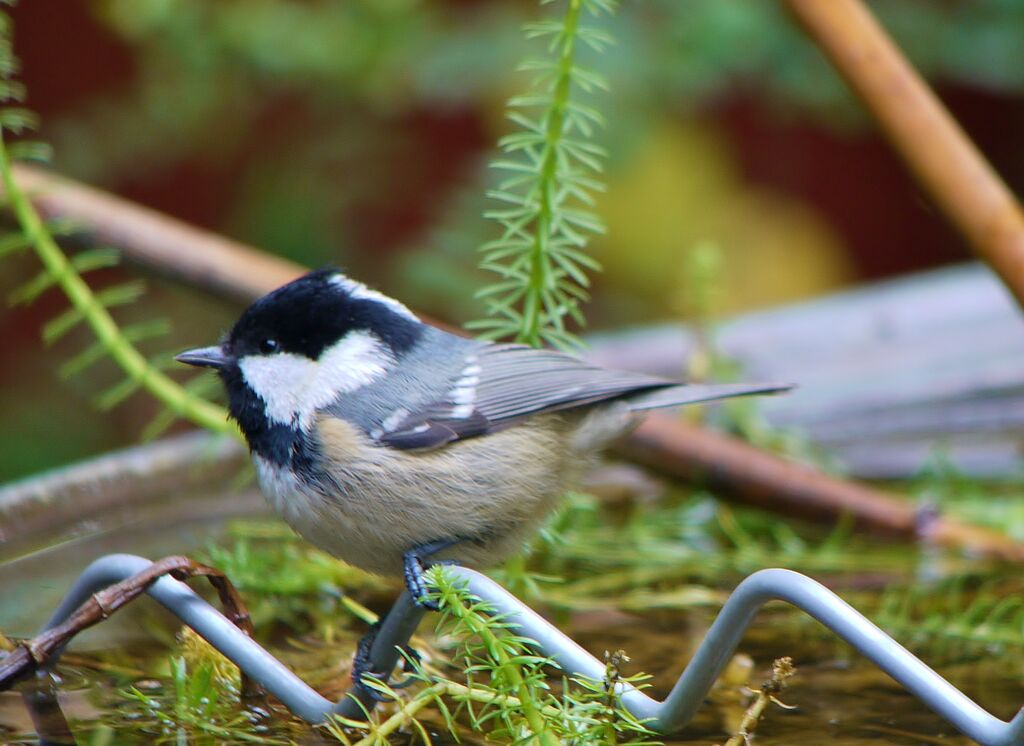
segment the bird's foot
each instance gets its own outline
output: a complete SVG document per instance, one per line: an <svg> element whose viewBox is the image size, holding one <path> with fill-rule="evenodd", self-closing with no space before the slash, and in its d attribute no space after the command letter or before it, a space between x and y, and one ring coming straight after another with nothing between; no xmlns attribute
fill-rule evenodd
<svg viewBox="0 0 1024 746"><path fill-rule="evenodd" d="M466 540L461 538L444 539L426 543L408 550L403 556L403 571L406 587L417 605L421 608L431 611L438 611L440 607L438 602L429 597L429 584L425 576L426 568L433 564L455 564L451 561L428 562L431 556Z"/></svg>
<svg viewBox="0 0 1024 746"><path fill-rule="evenodd" d="M369 629L359 642L352 662L351 677L354 685L358 687L372 699L378 702L390 701L389 697L385 696L378 688L367 684L367 679L383 684L393 690L403 689L414 683L415 677L409 676L395 683L389 683L389 674L373 670L371 658L372 647L380 631L382 622L378 620ZM416 664L421 660L421 654L410 646L401 646L401 651L406 660Z"/></svg>

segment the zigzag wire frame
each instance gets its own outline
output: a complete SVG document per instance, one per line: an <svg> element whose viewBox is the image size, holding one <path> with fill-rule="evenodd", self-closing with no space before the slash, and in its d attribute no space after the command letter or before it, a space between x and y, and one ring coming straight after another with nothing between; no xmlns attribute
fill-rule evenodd
<svg viewBox="0 0 1024 746"><path fill-rule="evenodd" d="M802 610L851 645L961 732L984 746L1010 746L1024 743L1024 708L1008 723L987 712L827 588L803 575L780 568L756 571L737 586L667 698L662 703L625 684L617 688L623 705L632 715L654 730L667 734L685 728L725 666L760 608L769 601L782 600ZM335 703L321 696L187 586L169 577L162 577L146 592L181 619L301 718L311 723L323 722L332 712L351 719L364 719L375 701L359 687ZM606 666L494 581L468 568L452 566L445 570L466 583L471 593L486 602L521 635L536 641L538 650L568 673L602 680ZM116 554L98 558L80 576L44 628L44 632L59 624L96 591L136 574L153 563L135 555ZM398 647L407 643L424 614L404 592L385 618L370 654L372 671L392 671L399 660Z"/></svg>

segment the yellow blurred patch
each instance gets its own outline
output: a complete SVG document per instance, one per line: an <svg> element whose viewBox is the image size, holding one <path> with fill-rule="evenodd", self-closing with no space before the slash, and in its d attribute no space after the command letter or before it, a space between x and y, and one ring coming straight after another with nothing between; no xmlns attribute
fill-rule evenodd
<svg viewBox="0 0 1024 746"><path fill-rule="evenodd" d="M626 169L609 175L608 189L598 208L608 224L608 235L593 244L593 253L604 265L609 286L635 297L648 316L678 315L691 305L687 300L688 275L685 257L697 244L709 241L719 246L723 256L716 312L726 313L775 304L831 290L848 282L852 275L849 259L839 238L811 208L793 198L742 182L726 144L698 123L666 122L639 148Z"/></svg>

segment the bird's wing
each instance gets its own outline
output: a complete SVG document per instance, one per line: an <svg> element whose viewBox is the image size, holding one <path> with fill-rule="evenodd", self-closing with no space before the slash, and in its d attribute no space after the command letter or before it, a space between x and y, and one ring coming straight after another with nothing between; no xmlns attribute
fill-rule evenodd
<svg viewBox="0 0 1024 746"><path fill-rule="evenodd" d="M461 439L477 436L513 425L531 415L567 409L630 395L639 395L637 410L756 392L754 387L736 388L708 386L687 386L644 374L603 368L564 353L509 344L484 345L467 357L465 365L443 396L419 411L405 413L391 422L377 438L382 444L401 449L431 449ZM646 396L664 390L665 396L650 399L650 404L641 403ZM756 386L756 391L768 390Z"/></svg>

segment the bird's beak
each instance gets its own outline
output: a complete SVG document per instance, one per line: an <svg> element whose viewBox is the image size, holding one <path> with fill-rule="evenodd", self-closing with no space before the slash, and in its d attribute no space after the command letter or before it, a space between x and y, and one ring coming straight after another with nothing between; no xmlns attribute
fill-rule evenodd
<svg viewBox="0 0 1024 746"><path fill-rule="evenodd" d="M218 369L223 368L228 363L228 357L224 352L220 346L209 346L211 347L198 348L186 351L176 355L175 359L180 362L197 367L208 367Z"/></svg>

